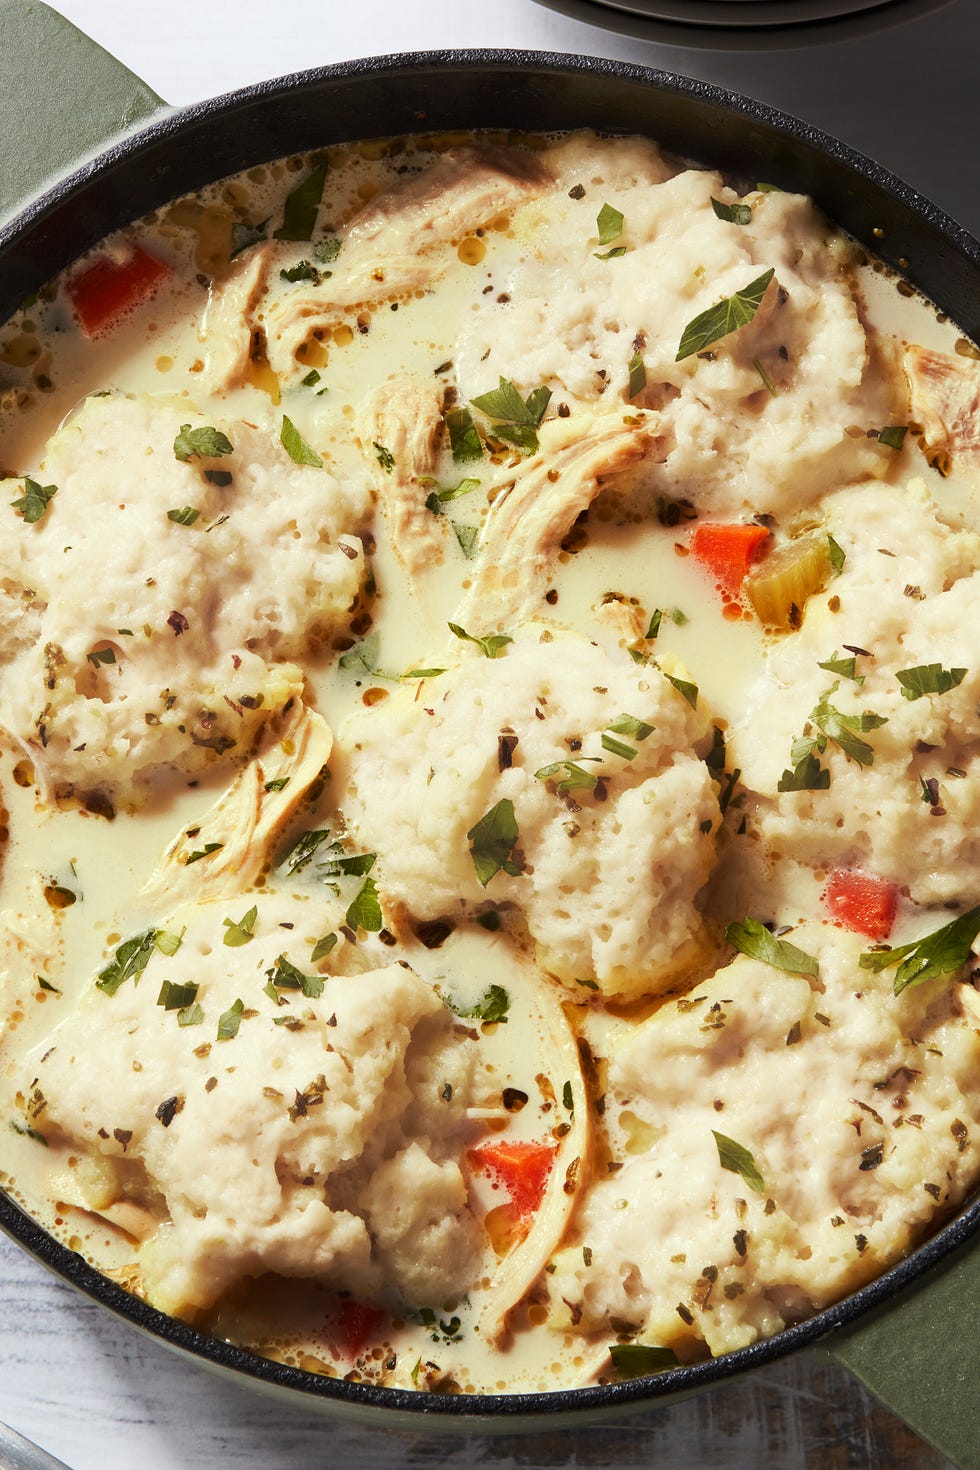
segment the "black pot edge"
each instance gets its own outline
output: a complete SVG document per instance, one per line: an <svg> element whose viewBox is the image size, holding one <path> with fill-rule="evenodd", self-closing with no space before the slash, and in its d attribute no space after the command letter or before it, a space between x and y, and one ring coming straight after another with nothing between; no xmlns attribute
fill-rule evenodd
<svg viewBox="0 0 980 1470"><path fill-rule="evenodd" d="M719 125L735 114L748 126L781 139L868 187L873 205L916 217L961 266L976 291L980 243L954 220L890 172L838 140L771 107L697 79L611 60L527 51L478 49L401 54L349 61L272 80L169 113L114 144L45 191L0 232L0 321L30 292L106 235L105 214L72 223L75 198L108 177L111 184L137 161L190 133L208 133L222 115L290 99L328 84L363 86L370 77L421 80L445 70L515 76L609 80L715 112ZM918 1249L867 1286L795 1326L719 1358L629 1382L527 1394L438 1396L323 1377L257 1356L205 1334L133 1297L43 1230L0 1189L0 1228L51 1270L117 1315L182 1353L271 1388L283 1388L373 1422L382 1407L388 1425L450 1424L520 1431L678 1397L826 1338L890 1299L966 1243L980 1227L980 1196ZM952 306L940 276L930 290L885 232L880 239L872 226L871 239L851 228L857 238L928 294L973 336L980 336L980 291L974 297L973 325L960 297ZM231 171L204 167L200 177L185 179L175 191L149 169L143 173L139 209L111 215L113 230L154 207ZM438 106L417 113L420 132L481 125L438 120ZM5 298L5 270L24 253L27 285ZM409 130L388 128L381 134L328 125L333 143ZM279 155L267 147L233 166L243 168ZM777 158L775 178L800 181L797 173ZM107 193L117 209L133 192ZM317 146L315 140L281 152ZM949 285L956 297L957 274Z"/></svg>

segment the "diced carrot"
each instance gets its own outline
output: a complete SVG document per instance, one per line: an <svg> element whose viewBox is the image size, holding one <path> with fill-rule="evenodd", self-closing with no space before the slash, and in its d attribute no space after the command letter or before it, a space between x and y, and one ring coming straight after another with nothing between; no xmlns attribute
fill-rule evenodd
<svg viewBox="0 0 980 1470"><path fill-rule="evenodd" d="M544 1142L500 1140L481 1144L470 1151L470 1156L476 1166L507 1191L518 1215L522 1218L532 1214L539 1208L554 1161L556 1146L552 1141Z"/></svg>
<svg viewBox="0 0 980 1470"><path fill-rule="evenodd" d="M866 873L850 870L832 870L822 896L824 904L836 923L877 942L887 939L893 926L897 911L899 891L895 884Z"/></svg>
<svg viewBox="0 0 980 1470"><path fill-rule="evenodd" d="M139 246L134 246L130 257L121 264L107 255L101 255L70 279L66 289L76 315L86 335L92 338L102 335L153 294L163 279L170 274L170 267L150 255Z"/></svg>
<svg viewBox="0 0 980 1470"><path fill-rule="evenodd" d="M348 1361L353 1361L377 1334L386 1314L382 1309L358 1302L351 1298L343 1298L336 1316L332 1316L327 1328L327 1334L332 1348L338 1356Z"/></svg>
<svg viewBox="0 0 980 1470"><path fill-rule="evenodd" d="M740 594L743 581L751 565L758 560L772 534L764 527L754 523L700 523L694 528L691 538L691 549L695 557L713 573L721 590L730 597L737 598Z"/></svg>

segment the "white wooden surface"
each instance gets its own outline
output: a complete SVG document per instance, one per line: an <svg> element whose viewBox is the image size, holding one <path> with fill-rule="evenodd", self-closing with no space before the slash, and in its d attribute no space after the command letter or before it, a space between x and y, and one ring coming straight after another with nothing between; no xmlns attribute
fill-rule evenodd
<svg viewBox="0 0 980 1470"><path fill-rule="evenodd" d="M0 1417L79 1470L314 1470L320 1465L388 1470L585 1466L707 1470L942 1470L945 1460L911 1438L838 1368L798 1358L673 1407L597 1428L508 1439L445 1440L427 1433L405 1436L339 1426L324 1416L219 1380L103 1313L0 1237ZM980 104L974 81L980 45L980 5L968 0L876 39L805 50L716 53L631 41L558 15L526 0L289 0L275 8L263 0L170 0L158 9L131 0L55 0L56 8L126 63L171 103L186 103L267 77L334 61L401 50L491 45L608 55L703 77L786 108L881 160L979 233L980 199L975 187L975 147Z"/></svg>

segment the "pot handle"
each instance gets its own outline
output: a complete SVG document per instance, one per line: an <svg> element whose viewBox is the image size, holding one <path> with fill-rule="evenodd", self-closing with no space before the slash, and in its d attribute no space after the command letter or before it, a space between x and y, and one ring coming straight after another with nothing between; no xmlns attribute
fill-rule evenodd
<svg viewBox="0 0 980 1470"><path fill-rule="evenodd" d="M0 224L8 220L48 185L95 154L118 137L165 108L165 104L145 83L60 15L38 0L0 0L0 130Z"/></svg>
<svg viewBox="0 0 980 1470"><path fill-rule="evenodd" d="M980 1470L980 1407L977 1376L977 1323L980 1318L980 1236L976 1236L895 1298L820 1344L854 1373L871 1391L962 1470Z"/></svg>

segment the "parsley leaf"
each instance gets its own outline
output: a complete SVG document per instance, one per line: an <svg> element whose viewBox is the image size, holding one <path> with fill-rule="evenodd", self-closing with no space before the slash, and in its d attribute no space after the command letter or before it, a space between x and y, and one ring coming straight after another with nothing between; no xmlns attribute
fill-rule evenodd
<svg viewBox="0 0 980 1470"><path fill-rule="evenodd" d="M226 918L222 921L226 931L223 937L223 943L230 947L240 947L247 943L254 938L254 926L257 919L257 908L254 904L238 922Z"/></svg>
<svg viewBox="0 0 980 1470"><path fill-rule="evenodd" d="M697 353L753 320L758 310L768 286L774 275L773 267L740 290L695 317L684 329L675 358L678 362Z"/></svg>
<svg viewBox="0 0 980 1470"><path fill-rule="evenodd" d="M634 759L638 753L637 748L617 739L607 731L603 731L601 737L602 748L628 761Z"/></svg>
<svg viewBox="0 0 980 1470"><path fill-rule="evenodd" d="M719 1161L724 1169L739 1174L747 1185L757 1193L765 1193L766 1186L751 1152L739 1143L712 1129L718 1151Z"/></svg>
<svg viewBox="0 0 980 1470"><path fill-rule="evenodd" d="M374 879L368 875L356 896L347 908L346 921L351 928L362 928L370 932L379 932L383 925L383 918L379 900L377 886Z"/></svg>
<svg viewBox="0 0 980 1470"><path fill-rule="evenodd" d="M789 943L776 938L764 924L747 916L744 923L733 922L727 926L725 936L727 942L742 953L786 972L816 978L820 975L817 959Z"/></svg>
<svg viewBox="0 0 980 1470"><path fill-rule="evenodd" d="M175 955L180 948L186 931L186 925L179 934L161 930L156 932L155 943L160 952L169 957Z"/></svg>
<svg viewBox="0 0 980 1470"><path fill-rule="evenodd" d="M744 226L750 224L752 219L752 207L744 203L727 204L711 196L711 205L716 216L724 221Z"/></svg>
<svg viewBox="0 0 980 1470"><path fill-rule="evenodd" d="M186 857L184 865L190 865L202 859L223 848L224 844L219 842L206 842L203 849L194 851Z"/></svg>
<svg viewBox="0 0 980 1470"><path fill-rule="evenodd" d="M372 441L378 463L386 474L390 474L394 468L395 464L395 458L389 449L384 445L376 441Z"/></svg>
<svg viewBox="0 0 980 1470"><path fill-rule="evenodd" d="M661 670L666 678L685 699L693 709L697 708L699 690L697 685L670 674L665 671Z"/></svg>
<svg viewBox="0 0 980 1470"><path fill-rule="evenodd" d="M322 164L309 172L288 195L284 204L282 225L273 233L276 239L286 241L310 241L315 224L327 171L327 164Z"/></svg>
<svg viewBox="0 0 980 1470"><path fill-rule="evenodd" d="M448 626L455 636L462 640L471 642L480 648L486 658L492 659L498 657L502 649L514 641L510 636L501 634L493 634L482 638L470 634L458 624L450 622Z"/></svg>
<svg viewBox="0 0 980 1470"><path fill-rule="evenodd" d="M794 766L792 770L788 769L784 770L777 784L777 792L789 792L805 790L827 790L830 785L830 771L822 767L816 755L809 749Z"/></svg>
<svg viewBox="0 0 980 1470"><path fill-rule="evenodd" d="M172 509L167 512L168 519L177 524L185 526L193 525L196 520L200 517L201 511L191 506L185 506L180 509Z"/></svg>
<svg viewBox="0 0 980 1470"><path fill-rule="evenodd" d="M25 523L34 524L43 517L53 496L58 492L55 485L43 486L31 478L24 476L25 495L9 503L20 513Z"/></svg>
<svg viewBox="0 0 980 1470"><path fill-rule="evenodd" d="M116 660L114 650L110 647L92 649L86 656L87 660L94 666L115 664Z"/></svg>
<svg viewBox="0 0 980 1470"><path fill-rule="evenodd" d="M288 417L284 415L281 429L280 442L295 464L317 467L323 467L323 461L320 455L305 440Z"/></svg>
<svg viewBox="0 0 980 1470"><path fill-rule="evenodd" d="M878 441L895 450L901 450L908 431L908 425L888 426L881 429L877 432Z"/></svg>
<svg viewBox="0 0 980 1470"><path fill-rule="evenodd" d="M474 405L494 421L493 434L515 445L527 453L534 453L538 448L537 431L551 398L551 390L543 386L532 391L525 400L512 382L500 376L498 388L478 396L471 400Z"/></svg>
<svg viewBox="0 0 980 1470"><path fill-rule="evenodd" d="M818 662L818 667L852 681L861 686L864 682L865 676L856 674L856 656L846 658L838 656L836 649L827 661Z"/></svg>
<svg viewBox="0 0 980 1470"><path fill-rule="evenodd" d="M264 791L268 793L280 792L288 786L291 778L288 775L283 777L274 778L264 783Z"/></svg>
<svg viewBox="0 0 980 1470"><path fill-rule="evenodd" d="M617 734L624 734L641 741L647 739L654 730L654 726L634 716L625 713L618 716L609 724L608 729Z"/></svg>
<svg viewBox="0 0 980 1470"><path fill-rule="evenodd" d="M860 968L878 972L897 964L893 992L898 996L906 987L918 985L930 979L954 974L970 960L973 944L980 931L980 904L934 932L903 946L867 951L860 956Z"/></svg>
<svg viewBox="0 0 980 1470"><path fill-rule="evenodd" d="M870 767L874 762L874 749L868 742L861 740L855 732L873 730L887 723L887 717L881 717L867 710L858 716L844 714L828 702L838 687L839 680L823 695L811 713L810 719L825 738L824 743L816 741L816 748L822 753L827 739L834 744L849 758L856 760L860 765Z"/></svg>
<svg viewBox="0 0 980 1470"><path fill-rule="evenodd" d="M617 240L622 236L624 224L624 215L619 210L604 202L596 218L598 242L601 246L608 245ZM594 251L598 259L609 259L612 253L601 255ZM618 253L625 253L625 247L621 247Z"/></svg>
<svg viewBox="0 0 980 1470"><path fill-rule="evenodd" d="M628 397L632 399L645 389L647 382L647 375L644 361L640 351L635 350L628 364Z"/></svg>
<svg viewBox="0 0 980 1470"><path fill-rule="evenodd" d="M311 953L310 962L316 963L325 958L332 950L338 942L338 937L336 933L332 932L321 937L316 943Z"/></svg>
<svg viewBox="0 0 980 1470"><path fill-rule="evenodd" d="M180 984L164 979L156 1003L167 1011L184 1009L192 1005L196 999L200 986L196 983Z"/></svg>
<svg viewBox="0 0 980 1470"><path fill-rule="evenodd" d="M609 1347L609 1356L618 1376L622 1380L632 1380L679 1365L673 1349L654 1345L631 1343L616 1343Z"/></svg>
<svg viewBox="0 0 980 1470"><path fill-rule="evenodd" d="M902 695L906 700L914 701L928 694L943 694L958 686L962 681L967 672L966 668L957 668L945 669L938 662L896 671L896 677L902 687Z"/></svg>
<svg viewBox="0 0 980 1470"><path fill-rule="evenodd" d="M194 458L202 457L206 458L219 457L233 452L233 445L226 435L212 426L203 426L193 429L190 424L182 424L174 442L173 448L175 457L178 461L187 462Z"/></svg>
<svg viewBox="0 0 980 1470"><path fill-rule="evenodd" d="M487 811L466 834L470 842L470 852L478 880L485 888L500 869L511 876L519 876L522 870L513 857L513 850L519 838L519 833L513 803L509 798L504 798Z"/></svg>
<svg viewBox="0 0 980 1470"><path fill-rule="evenodd" d="M277 957L275 965L265 972L270 985L277 989L299 990L306 998L315 999L322 995L326 981L323 976L305 974L289 961L283 953Z"/></svg>
<svg viewBox="0 0 980 1470"><path fill-rule="evenodd" d="M178 1027L184 1027L202 1024L205 1018L203 1008L196 1002L178 1012Z"/></svg>
<svg viewBox="0 0 980 1470"><path fill-rule="evenodd" d="M131 978L137 983L147 965L155 947L158 930L150 928L122 943L117 949L113 960L100 971L96 986L106 994L112 997L126 980Z"/></svg>
<svg viewBox="0 0 980 1470"><path fill-rule="evenodd" d="M480 486L481 482L478 478L468 477L463 479L454 487L445 487L441 489L437 485L426 498L425 504L427 508L435 514L440 514L444 504L458 497L468 494ZM423 484L436 483L430 480L422 480Z"/></svg>
<svg viewBox="0 0 980 1470"><path fill-rule="evenodd" d="M594 790L598 781L598 776L584 769L574 761L563 760L551 763L535 771L535 777L545 782L549 782L562 771L566 772L555 785L555 790L558 795L564 795L576 789Z"/></svg>
<svg viewBox="0 0 980 1470"><path fill-rule="evenodd" d="M443 417L449 434L452 456L455 463L466 463L483 457L483 445L476 426L468 409L462 407L448 409Z"/></svg>
<svg viewBox="0 0 980 1470"><path fill-rule="evenodd" d="M315 285L320 285L321 274L309 260L303 259L291 268L279 270L279 278L293 284L303 281L308 281Z"/></svg>
<svg viewBox="0 0 980 1470"><path fill-rule="evenodd" d="M465 558L470 559L476 554L479 535L479 527L452 521L452 529Z"/></svg>
<svg viewBox="0 0 980 1470"><path fill-rule="evenodd" d="M244 1002L240 999L236 999L230 1008L223 1012L219 1018L216 1037L218 1041L233 1039L237 1036L244 1011Z"/></svg>
<svg viewBox="0 0 980 1470"><path fill-rule="evenodd" d="M471 1007L463 1007L451 1001L446 1002L455 1015L465 1018L475 1018L485 1022L495 1022L506 1023L510 1002L509 994L504 988L496 984L491 984L480 1000Z"/></svg>
<svg viewBox="0 0 980 1470"><path fill-rule="evenodd" d="M338 666L345 670L352 670L374 676L378 675L377 662L380 649L380 634L375 630L339 658Z"/></svg>
<svg viewBox="0 0 980 1470"><path fill-rule="evenodd" d="M233 259L244 250L266 238L266 230L269 222L267 218L260 223L252 225L244 221L234 221L232 225L231 238L231 250L229 259Z"/></svg>
<svg viewBox="0 0 980 1470"><path fill-rule="evenodd" d="M846 554L833 537L828 533L827 538L828 548L828 552L833 570L839 575L843 569L846 558Z"/></svg>
<svg viewBox="0 0 980 1470"><path fill-rule="evenodd" d="M314 258L318 263L327 265L332 264L337 260L341 249L341 240L335 236L329 236L320 241L314 248Z"/></svg>

